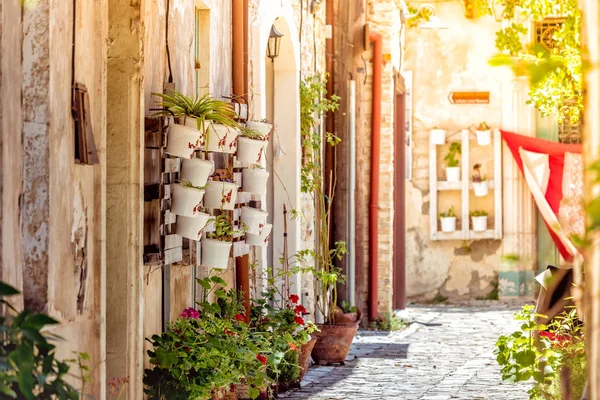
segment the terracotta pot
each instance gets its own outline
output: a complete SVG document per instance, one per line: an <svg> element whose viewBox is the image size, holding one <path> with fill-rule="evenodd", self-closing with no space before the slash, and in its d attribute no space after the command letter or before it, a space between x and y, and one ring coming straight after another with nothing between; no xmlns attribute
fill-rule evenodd
<svg viewBox="0 0 600 400"><path fill-rule="evenodd" d="M299 379L298 377L298 382L302 381L308 370L310 362L311 353L314 347L317 342L317 337L312 337L309 341L302 346L299 358L300 374Z"/></svg>
<svg viewBox="0 0 600 400"><path fill-rule="evenodd" d="M311 334L317 338L317 342L314 347L311 354L314 361L320 365L326 365L335 363L344 364L354 337L359 326L358 322L353 324L343 325L338 324L330 325L317 325L321 332L316 332Z"/></svg>
<svg viewBox="0 0 600 400"><path fill-rule="evenodd" d="M340 307L336 307L336 311L334 315L335 322L336 324L345 325L352 324L360 321L362 317L362 313L360 309L357 309L357 312L345 313L343 311Z"/></svg>

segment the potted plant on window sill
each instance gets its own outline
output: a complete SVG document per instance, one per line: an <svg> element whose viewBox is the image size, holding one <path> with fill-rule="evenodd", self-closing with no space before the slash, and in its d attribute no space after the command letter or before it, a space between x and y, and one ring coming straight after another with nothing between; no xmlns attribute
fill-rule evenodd
<svg viewBox="0 0 600 400"><path fill-rule="evenodd" d="M243 234L247 231L247 227L242 223L239 230L235 230L232 218L225 213L217 216L208 221L210 229L206 229L204 233L204 237L201 242L202 246L202 264L217 269L227 269L230 254L233 243L233 239L235 235Z"/></svg>
<svg viewBox="0 0 600 400"><path fill-rule="evenodd" d="M474 193L476 197L483 197L487 195L489 190L487 179L487 175L481 175L481 164L475 164L473 168L474 172L472 178Z"/></svg>
<svg viewBox="0 0 600 400"><path fill-rule="evenodd" d="M477 143L482 146L491 144L491 129L487 124L485 121L481 123L480 123L476 129L476 131Z"/></svg>
<svg viewBox="0 0 600 400"><path fill-rule="evenodd" d="M240 136L238 138L238 146L237 159L242 162L252 164L260 164L264 155L265 147L268 142L271 129L271 125L265 124L269 126L269 130L267 132L265 129L261 130L257 129L249 121L246 127L242 127Z"/></svg>
<svg viewBox="0 0 600 400"><path fill-rule="evenodd" d="M433 144L437 145L441 145L445 144L446 138L446 130L442 129L440 129L436 126L434 126L430 133L430 139Z"/></svg>
<svg viewBox="0 0 600 400"><path fill-rule="evenodd" d="M269 172L264 169L259 165L255 165L255 168L244 168L242 171L242 181L243 191L246 192L258 195L267 195L267 185L269 176Z"/></svg>
<svg viewBox="0 0 600 400"><path fill-rule="evenodd" d="M448 182L460 182L460 162L458 157L461 153L462 149L461 144L457 142L453 142L451 145L448 153L444 159L447 163L446 168L446 178Z"/></svg>
<svg viewBox="0 0 600 400"><path fill-rule="evenodd" d="M478 211L475 211L470 214L471 218L472 225L473 231L478 232L483 232L487 230L487 221L488 213L484 211L480 210L476 210Z"/></svg>
<svg viewBox="0 0 600 400"><path fill-rule="evenodd" d="M455 212L454 206L451 206L448 211L444 213L440 213L440 217L442 232L449 233L456 231L456 220L457 220Z"/></svg>
<svg viewBox="0 0 600 400"><path fill-rule="evenodd" d="M167 153L187 159L192 158L194 150L202 150L226 153L235 153L237 137L239 133L239 125L234 119L235 113L231 105L223 101L214 99L208 94L200 98L190 98L177 91L170 91L164 94L158 93L153 94L163 99L160 105L161 109L156 115L172 116L179 119L182 124L172 124L169 131ZM190 129L195 130L196 141L192 143Z"/></svg>
<svg viewBox="0 0 600 400"><path fill-rule="evenodd" d="M171 212L177 215L187 217L196 217L201 214L202 202L205 192L204 188L195 186L189 181L185 180L178 184L172 185L172 197Z"/></svg>

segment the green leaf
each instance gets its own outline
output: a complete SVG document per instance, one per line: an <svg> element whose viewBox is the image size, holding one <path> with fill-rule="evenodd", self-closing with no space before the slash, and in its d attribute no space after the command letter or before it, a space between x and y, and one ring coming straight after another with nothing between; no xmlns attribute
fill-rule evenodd
<svg viewBox="0 0 600 400"><path fill-rule="evenodd" d="M12 296L20 294L18 290L11 286L3 282L0 282L0 296Z"/></svg>

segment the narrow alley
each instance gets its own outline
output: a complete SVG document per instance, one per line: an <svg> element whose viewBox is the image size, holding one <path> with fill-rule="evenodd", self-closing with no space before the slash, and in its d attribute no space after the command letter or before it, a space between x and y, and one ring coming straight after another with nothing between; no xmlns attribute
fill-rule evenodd
<svg viewBox="0 0 600 400"><path fill-rule="evenodd" d="M311 369L304 380L302 388L283 397L289 399L368 399L436 400L459 399L465 400L484 399L513 400L529 399L527 392L529 385L502 382L493 351L495 342L500 335L513 332L518 326L512 317L516 306L478 301L462 306L452 306L438 305L409 307L405 317L411 324L405 329L394 333L361 331L357 335L346 365L339 367L320 367Z"/></svg>

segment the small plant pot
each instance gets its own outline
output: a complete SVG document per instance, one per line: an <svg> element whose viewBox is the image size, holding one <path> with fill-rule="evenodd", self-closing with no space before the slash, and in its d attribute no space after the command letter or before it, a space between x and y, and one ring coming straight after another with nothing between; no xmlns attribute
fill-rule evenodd
<svg viewBox="0 0 600 400"><path fill-rule="evenodd" d="M265 122L252 121L248 121L245 126L249 129L258 131L261 134L268 138L270 137L270 134L273 129L273 125Z"/></svg>
<svg viewBox="0 0 600 400"><path fill-rule="evenodd" d="M357 330L360 324L356 323L348 325L329 324L317 325L320 331L311 334L318 339L312 351L312 357L317 364L321 365L325 365L337 363L344 365L354 337Z"/></svg>
<svg viewBox="0 0 600 400"><path fill-rule="evenodd" d="M232 154L237 151L237 139L240 131L237 129L218 124L212 123L208 125L208 130L206 140L206 150L210 152L216 152Z"/></svg>
<svg viewBox="0 0 600 400"><path fill-rule="evenodd" d="M482 232L487 230L487 216L477 216L476 218L474 215L471 219L473 230L474 231L478 232Z"/></svg>
<svg viewBox="0 0 600 400"><path fill-rule="evenodd" d="M460 182L460 171L461 173L460 167L447 167L446 170L446 178L447 182Z"/></svg>
<svg viewBox="0 0 600 400"><path fill-rule="evenodd" d="M202 250L202 265L211 267L215 269L226 269L228 266L230 253L232 246L232 242L225 241L221 241L213 239L204 238L201 242Z"/></svg>
<svg viewBox="0 0 600 400"><path fill-rule="evenodd" d="M454 232L456 229L456 217L446 217L444 218L440 218L441 222L442 233L443 232Z"/></svg>
<svg viewBox="0 0 600 400"><path fill-rule="evenodd" d="M178 216L176 226L176 234L185 238L196 241L200 241L205 228L211 216L205 213L201 213L195 217L188 217Z"/></svg>
<svg viewBox="0 0 600 400"><path fill-rule="evenodd" d="M178 157L185 159L190 159L194 156L194 152L200 148L201 134L198 130L179 124L171 124L169 127L169 131L167 137L167 144L166 153Z"/></svg>
<svg viewBox="0 0 600 400"><path fill-rule="evenodd" d="M238 161L243 162L249 164L260 164L264 156L264 149L267 142L262 140L251 139L246 137L238 137L237 142L238 149L237 153L237 157Z"/></svg>
<svg viewBox="0 0 600 400"><path fill-rule="evenodd" d="M473 182L473 187L475 196L478 197L483 197L487 195L489 190L487 181L483 181L481 182Z"/></svg>
<svg viewBox="0 0 600 400"><path fill-rule="evenodd" d="M272 224L265 224L260 234L247 233L245 242L248 245L259 247L267 247L269 242L272 229Z"/></svg>
<svg viewBox="0 0 600 400"><path fill-rule="evenodd" d="M432 129L430 133L430 139L433 144L437 145L441 145L445 144L446 138L446 130L440 129Z"/></svg>
<svg viewBox="0 0 600 400"><path fill-rule="evenodd" d="M183 160L182 165L181 179L191 182L194 186L198 187L202 187L206 185L208 178L212 172L214 167L214 162L212 161L204 160L196 158L187 160Z"/></svg>
<svg viewBox="0 0 600 400"><path fill-rule="evenodd" d="M489 130L476 130L477 143L482 146L491 144L491 130L487 129Z"/></svg>
<svg viewBox="0 0 600 400"><path fill-rule="evenodd" d="M201 214L202 201L205 194L204 190L187 187L180 184L172 185L172 197L171 212L177 215L187 217L195 217Z"/></svg>
<svg viewBox="0 0 600 400"><path fill-rule="evenodd" d="M269 176L269 172L262 169L242 169L242 183L244 191L250 193L258 195L267 195L267 185Z"/></svg>
<svg viewBox="0 0 600 400"><path fill-rule="evenodd" d="M302 345L298 363L300 368L300 374L297 383L300 383L306 374L308 370L312 351L317 341L317 337L311 337L309 341L303 345Z"/></svg>
<svg viewBox="0 0 600 400"><path fill-rule="evenodd" d="M234 210L237 199L237 185L230 182L208 181L205 189L204 206L208 208L228 210Z"/></svg>
<svg viewBox="0 0 600 400"><path fill-rule="evenodd" d="M248 229L247 233L255 234L260 235L266 223L268 213L264 211L257 209L249 207L241 207L241 221L247 225Z"/></svg>

